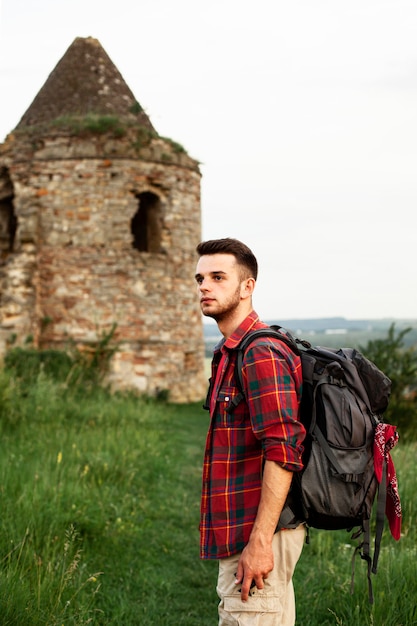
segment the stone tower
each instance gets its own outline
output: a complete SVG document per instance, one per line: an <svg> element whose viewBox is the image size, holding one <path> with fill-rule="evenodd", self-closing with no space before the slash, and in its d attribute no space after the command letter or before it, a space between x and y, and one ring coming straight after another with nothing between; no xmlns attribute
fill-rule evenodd
<svg viewBox="0 0 417 626"><path fill-rule="evenodd" d="M70 338L82 350L89 350L117 324L114 337L118 348L112 359L109 381L114 388L133 388L150 395L167 390L172 401L185 402L202 399L205 393L203 332L193 276L196 262L195 247L201 236L200 177L198 163L187 155L180 145L158 135L121 75L97 40L92 38L77 38L56 66L15 129L0 147L0 355L4 355L9 344L22 345L29 340L39 348L65 348Z"/></svg>

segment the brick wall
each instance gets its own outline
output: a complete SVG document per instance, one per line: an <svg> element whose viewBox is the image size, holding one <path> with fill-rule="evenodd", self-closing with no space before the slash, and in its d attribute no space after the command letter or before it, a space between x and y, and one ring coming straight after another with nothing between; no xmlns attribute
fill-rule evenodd
<svg viewBox="0 0 417 626"><path fill-rule="evenodd" d="M134 128L117 138L112 133L74 137L69 132L38 131L34 134L29 131L11 134L1 148L0 164L12 183L14 196L12 200L17 222L13 249L4 257L1 271L0 330L0 351L4 352L11 336L20 344L30 336L39 347L66 347L69 337L85 350L117 324L115 338L119 347L112 360L109 381L115 388L132 387L149 394L169 389L171 399L178 402L194 401L203 397L205 389L202 325L193 277L196 263L195 247L201 237L200 175L197 162L169 141L155 137L139 145ZM131 222L140 205L140 196L145 192L158 200L158 252L139 251L134 245Z"/></svg>

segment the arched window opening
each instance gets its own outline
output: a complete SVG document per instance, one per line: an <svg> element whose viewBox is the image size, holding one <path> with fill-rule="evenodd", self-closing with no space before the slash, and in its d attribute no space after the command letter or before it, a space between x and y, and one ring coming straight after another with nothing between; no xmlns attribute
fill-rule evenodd
<svg viewBox="0 0 417 626"><path fill-rule="evenodd" d="M158 196L150 192L144 192L137 195L139 207L131 221L131 232L133 236L132 246L140 252L144 252L157 253L161 252L161 233L162 227L161 202Z"/></svg>
<svg viewBox="0 0 417 626"><path fill-rule="evenodd" d="M17 219L15 214L13 201L14 197L14 192L13 185L8 172L7 168L1 168L0 173L0 253L2 258L12 251L13 251L15 236L17 228Z"/></svg>

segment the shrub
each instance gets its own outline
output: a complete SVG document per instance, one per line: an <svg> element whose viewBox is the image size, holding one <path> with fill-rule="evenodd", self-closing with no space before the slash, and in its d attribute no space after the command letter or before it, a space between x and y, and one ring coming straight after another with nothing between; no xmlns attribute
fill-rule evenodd
<svg viewBox="0 0 417 626"><path fill-rule="evenodd" d="M4 364L5 370L21 381L26 385L35 383L40 373L42 372L53 380L58 381L65 381L69 374L73 365L73 358L63 350L38 350L34 348L26 348L16 347L8 351L5 357Z"/></svg>
<svg viewBox="0 0 417 626"><path fill-rule="evenodd" d="M398 426L402 433L408 437L416 437L417 431L417 349L413 346L404 348L404 338L412 329L406 328L396 333L394 322L389 329L387 338L372 340L365 346L360 348L364 355L371 360L391 379L392 383L390 402L384 417L386 421Z"/></svg>

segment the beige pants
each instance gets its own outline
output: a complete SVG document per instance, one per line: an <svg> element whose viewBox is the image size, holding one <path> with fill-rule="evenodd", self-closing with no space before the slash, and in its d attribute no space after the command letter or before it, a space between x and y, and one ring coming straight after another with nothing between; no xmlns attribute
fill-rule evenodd
<svg viewBox="0 0 417 626"><path fill-rule="evenodd" d="M274 568L264 583L264 589L258 590L255 586L251 590L247 603L241 601L239 590L241 586L234 583L240 554L219 560L219 571L217 591L220 598L219 609L219 626L295 626L295 602L292 578L296 564L300 556L305 538L305 526L301 525L293 530L284 530L276 533L273 540L274 562Z"/></svg>

